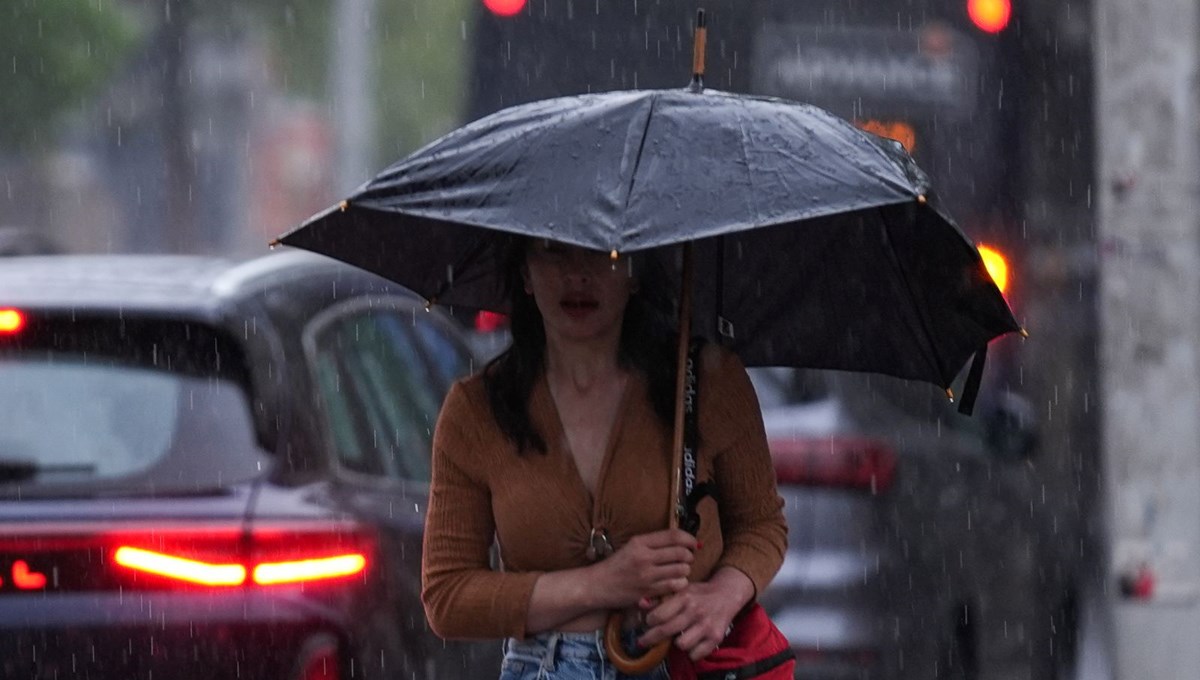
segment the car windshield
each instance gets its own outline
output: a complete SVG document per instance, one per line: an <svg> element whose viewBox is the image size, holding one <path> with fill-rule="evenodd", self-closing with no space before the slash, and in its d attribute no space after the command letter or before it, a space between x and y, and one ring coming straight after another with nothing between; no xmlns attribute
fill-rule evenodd
<svg viewBox="0 0 1200 680"><path fill-rule="evenodd" d="M193 323L80 321L74 334L59 333L68 322L43 321L20 338L0 343L0 494L69 495L96 493L139 493L203 491L251 477L264 467L265 455L256 442L250 402L239 375L240 353L217 332Z"/></svg>

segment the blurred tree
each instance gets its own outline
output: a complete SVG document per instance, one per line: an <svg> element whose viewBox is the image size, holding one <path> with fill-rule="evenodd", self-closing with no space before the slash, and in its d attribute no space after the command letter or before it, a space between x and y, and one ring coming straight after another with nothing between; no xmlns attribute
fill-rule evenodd
<svg viewBox="0 0 1200 680"><path fill-rule="evenodd" d="M9 0L0 12L0 93L0 152L48 148L62 115L73 108L82 108L88 97L107 82L107 77L137 40L136 28L117 3L99 0Z"/></svg>
<svg viewBox="0 0 1200 680"><path fill-rule="evenodd" d="M406 0L391 3L379 0L375 12L375 100L379 157L375 159L379 168L462 123L465 57L471 33L469 0ZM328 104L332 91L333 5L340 0L216 0L204 4L205 22L219 26L246 26L248 21L264 29L276 59L273 70L285 92Z"/></svg>
<svg viewBox="0 0 1200 680"><path fill-rule="evenodd" d="M378 163L381 167L461 124L465 99L465 67L472 34L472 0L408 0L404 2L384 2L380 4L377 43L379 62L377 103L380 139Z"/></svg>

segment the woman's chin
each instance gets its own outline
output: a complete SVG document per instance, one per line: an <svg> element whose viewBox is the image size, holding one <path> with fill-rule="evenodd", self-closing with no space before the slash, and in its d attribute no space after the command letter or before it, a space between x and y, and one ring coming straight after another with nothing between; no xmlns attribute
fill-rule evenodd
<svg viewBox="0 0 1200 680"><path fill-rule="evenodd" d="M615 322L608 322L594 313L581 317L564 316L555 320L551 329L552 333L563 340L574 341L588 341L603 337L611 333L619 336L620 328L619 320Z"/></svg>

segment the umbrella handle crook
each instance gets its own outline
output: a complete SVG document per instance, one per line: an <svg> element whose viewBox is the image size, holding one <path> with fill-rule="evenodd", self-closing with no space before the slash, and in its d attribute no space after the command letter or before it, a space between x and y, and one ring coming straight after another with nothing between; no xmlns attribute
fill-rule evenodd
<svg viewBox="0 0 1200 680"><path fill-rule="evenodd" d="M622 614L617 611L609 615L604 634L605 649L609 660L617 670L626 675L637 676L645 674L662 662L669 650L670 640L663 640L639 657L627 654L621 642L622 634Z"/></svg>

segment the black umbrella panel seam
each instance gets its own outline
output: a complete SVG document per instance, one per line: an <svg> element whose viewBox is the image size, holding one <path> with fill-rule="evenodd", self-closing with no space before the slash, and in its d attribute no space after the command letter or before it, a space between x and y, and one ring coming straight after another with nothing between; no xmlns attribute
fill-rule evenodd
<svg viewBox="0 0 1200 680"><path fill-rule="evenodd" d="M949 389L955 375L947 377L943 369L944 363L937 349L931 329L932 325L925 312L913 287L910 275L897 255L893 243L891 231L892 225L885 210L881 206L878 210L883 227L882 233L887 242L886 251L913 309L921 326L921 343L925 351L927 360L931 360L935 372L940 378L942 382L939 386L945 389Z"/></svg>
<svg viewBox="0 0 1200 680"><path fill-rule="evenodd" d="M430 305L435 304L454 286L454 282L458 279L458 273L467 271L470 266L478 259L480 255L488 249L488 243L481 239L477 239L460 259L450 267L446 278L434 293L427 301Z"/></svg>
<svg viewBox="0 0 1200 680"><path fill-rule="evenodd" d="M453 287L459 272L463 272L478 259L480 255L488 249L485 239L478 239L452 267L446 278L429 300L430 303L435 303ZM522 152L518 158L509 163L509 169L520 164L521 159L531 156L544 143L545 135L538 135L529 143L522 148ZM491 191L489 194L484 196L481 203L486 203L491 196ZM476 226L487 227L481 224Z"/></svg>
<svg viewBox="0 0 1200 680"><path fill-rule="evenodd" d="M727 331L722 326L724 311L724 290L726 235L722 233L717 240L716 280L714 320L717 326L714 336L720 342L724 342L727 335L729 341L734 340L735 329L731 328ZM745 198L751 204L753 214L761 221L762 213L756 199L757 192L753 180L754 175L751 171L748 149L750 138L745 127L745 119L741 116L739 111L737 121L741 142L740 147L744 170L747 178L747 184L751 189Z"/></svg>
<svg viewBox="0 0 1200 680"><path fill-rule="evenodd" d="M641 132L637 151L626 189L627 193L623 202L622 221L620 228L620 235L628 234L629 226L627 222L629 203L633 196L633 192L648 136L648 132L655 112L659 97L655 95L650 98L650 105Z"/></svg>

